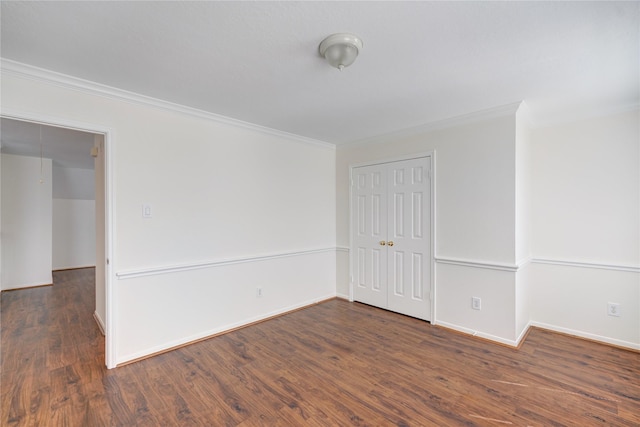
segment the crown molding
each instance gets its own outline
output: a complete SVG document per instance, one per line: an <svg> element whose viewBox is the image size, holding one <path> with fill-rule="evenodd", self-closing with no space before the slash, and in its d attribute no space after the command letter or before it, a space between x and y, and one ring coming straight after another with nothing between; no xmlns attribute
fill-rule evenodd
<svg viewBox="0 0 640 427"><path fill-rule="evenodd" d="M516 114L522 103L522 101L512 103L466 114L435 121L416 126L372 137L357 140L337 145L340 148L349 148L357 146L373 144L378 144L440 130L476 123L492 119Z"/></svg>
<svg viewBox="0 0 640 427"><path fill-rule="evenodd" d="M247 122L229 117L159 99L79 78L26 64L0 57L0 69L3 75L11 75L27 79L106 98L127 102L199 118L226 125L289 140L335 150L336 146L330 143Z"/></svg>

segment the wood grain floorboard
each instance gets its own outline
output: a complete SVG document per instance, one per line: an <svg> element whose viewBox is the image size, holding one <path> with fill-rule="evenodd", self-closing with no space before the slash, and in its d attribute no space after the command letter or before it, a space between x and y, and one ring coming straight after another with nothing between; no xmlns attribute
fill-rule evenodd
<svg viewBox="0 0 640 427"><path fill-rule="evenodd" d="M0 426L479 426L640 426L640 354L535 328L517 351L437 327L419 320L356 303L333 300L111 370L104 368L104 340L93 318L94 296L93 268L54 272L54 286L3 292L0 309L0 397Z"/></svg>

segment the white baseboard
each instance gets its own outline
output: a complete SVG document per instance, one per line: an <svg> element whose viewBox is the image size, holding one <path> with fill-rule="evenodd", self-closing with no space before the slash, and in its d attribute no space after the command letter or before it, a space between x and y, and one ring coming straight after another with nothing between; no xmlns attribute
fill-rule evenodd
<svg viewBox="0 0 640 427"><path fill-rule="evenodd" d="M336 297L342 299L346 300L348 301L349 299L349 295L347 294L336 294Z"/></svg>
<svg viewBox="0 0 640 427"><path fill-rule="evenodd" d="M517 338L516 341L516 346L519 347L527 335L532 325L531 326L531 322L529 322L525 327Z"/></svg>
<svg viewBox="0 0 640 427"><path fill-rule="evenodd" d="M97 312L98 311L94 311L93 316L99 328L102 335L105 336L105 325L103 320L102 320Z"/></svg>
<svg viewBox="0 0 640 427"><path fill-rule="evenodd" d="M607 344L614 345L614 346L628 348L634 350L640 350L640 343L635 343L594 334L562 327L539 322L532 321L529 325L535 327L578 337Z"/></svg>
<svg viewBox="0 0 640 427"><path fill-rule="evenodd" d="M446 322L438 321L437 325L473 336L479 337L485 339L513 347L518 347L522 343L531 327L537 327L543 329L561 333L590 340L633 350L640 351L640 343L635 343L575 330L539 322L531 321L523 330L515 341L506 339L501 337L477 331L464 327Z"/></svg>
<svg viewBox="0 0 640 427"><path fill-rule="evenodd" d="M496 342L502 344L512 347L517 347L520 341L524 335L521 335L517 341L511 340L501 337L474 330L465 327L438 320L437 325L473 336Z"/></svg>

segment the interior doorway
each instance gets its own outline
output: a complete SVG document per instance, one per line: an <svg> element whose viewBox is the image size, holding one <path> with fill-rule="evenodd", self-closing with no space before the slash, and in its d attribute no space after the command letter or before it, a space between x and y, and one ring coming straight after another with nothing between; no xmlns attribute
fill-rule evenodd
<svg viewBox="0 0 640 427"><path fill-rule="evenodd" d="M89 128L72 123L18 114L3 115L1 151L10 163L16 160L25 164L41 163L40 180L42 187L50 186L48 205L45 201L42 217L49 215L50 251L48 269L51 276L51 271L95 266L95 319L105 338L105 362L108 367L112 367L113 344L108 309L109 274L108 263L110 248L108 173L108 130L97 128ZM20 281L11 280L12 286L5 282L8 262L2 261L6 258L0 250L0 287L22 288ZM2 230L1 246L8 247L7 230ZM22 283L28 286L48 283L42 276L33 283ZM0 214L4 214L7 206L0 205ZM88 236L89 223L93 231Z"/></svg>

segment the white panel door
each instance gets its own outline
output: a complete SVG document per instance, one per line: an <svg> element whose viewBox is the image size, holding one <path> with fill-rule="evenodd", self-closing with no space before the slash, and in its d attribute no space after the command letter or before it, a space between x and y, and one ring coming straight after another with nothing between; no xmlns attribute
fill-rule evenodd
<svg viewBox="0 0 640 427"><path fill-rule="evenodd" d="M430 157L421 158L376 165L354 168L352 179L352 225L353 287L355 300L426 320L431 319L431 265L430 240L431 210Z"/></svg>
<svg viewBox="0 0 640 427"><path fill-rule="evenodd" d="M352 209L353 221L352 242L353 248L352 255L355 259L353 276L354 284L354 298L358 301L381 307L386 307L387 301L387 256L386 249L387 227L387 207L386 196L387 176L385 170L376 165L357 168L353 170L353 200Z"/></svg>

